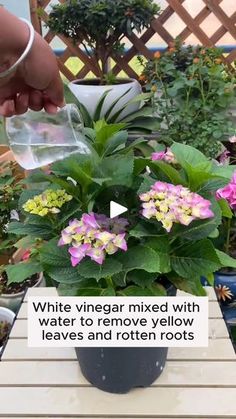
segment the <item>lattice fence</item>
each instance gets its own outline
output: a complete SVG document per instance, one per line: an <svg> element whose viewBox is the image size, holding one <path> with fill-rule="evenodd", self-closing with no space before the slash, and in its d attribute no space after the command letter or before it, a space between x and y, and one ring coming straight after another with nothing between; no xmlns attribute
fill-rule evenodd
<svg viewBox="0 0 236 419"><path fill-rule="evenodd" d="M125 54L121 57L111 56L115 64L112 70L115 75L119 74L122 70L130 77L136 78L138 75L130 65L131 60L139 53L148 59L152 57L153 53L146 45L155 34L158 34L165 44L167 44L174 39L170 32L166 28L166 24L170 18L177 17L181 20L184 27L177 35L184 41L192 34L197 38L197 42L206 46L211 46L216 45L223 36L228 33L236 44L236 0L234 4L235 9L234 13L230 16L224 11L224 6L225 0L201 0L203 6L196 16L192 17L185 6L185 0L166 0L166 7L158 17L152 21L151 27L140 36L133 34L128 39L131 46ZM79 45L75 46L71 41L63 36L58 36L66 46L62 55L58 58L60 70L68 80L85 77L91 72L97 77L96 70L90 60L90 59ZM30 0L31 6L32 20L36 29L40 32L42 25L47 22L48 16L45 10L49 4L51 0ZM212 13L219 23L214 33L210 37L200 26ZM79 58L83 64L82 68L74 75L66 65L68 60L71 56ZM233 49L225 59L230 66L236 58L236 49ZM50 30L45 35L46 42L51 43L55 36ZM42 8L41 19L38 19L37 8ZM63 4L66 0L58 0Z"/></svg>

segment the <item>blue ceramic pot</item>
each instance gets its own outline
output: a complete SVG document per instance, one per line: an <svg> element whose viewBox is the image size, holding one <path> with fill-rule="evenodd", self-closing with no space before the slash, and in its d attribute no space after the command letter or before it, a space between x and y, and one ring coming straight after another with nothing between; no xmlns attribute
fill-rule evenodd
<svg viewBox="0 0 236 419"><path fill-rule="evenodd" d="M223 273L219 272L215 274L215 283L214 285L217 296L218 299L221 305L230 307L235 309L235 314L236 312L236 272L228 273Z"/></svg>

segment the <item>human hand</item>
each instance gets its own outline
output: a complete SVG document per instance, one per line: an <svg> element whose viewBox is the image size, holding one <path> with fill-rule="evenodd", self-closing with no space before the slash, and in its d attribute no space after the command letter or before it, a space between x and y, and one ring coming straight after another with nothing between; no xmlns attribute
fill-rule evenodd
<svg viewBox="0 0 236 419"><path fill-rule="evenodd" d="M22 64L18 67L16 72L7 78L0 79L0 115L8 117L25 113L29 108L35 111L39 111L44 108L47 113L57 113L57 108L64 105L63 87L58 68L56 57L48 44L39 34L35 34L35 39L31 51Z"/></svg>

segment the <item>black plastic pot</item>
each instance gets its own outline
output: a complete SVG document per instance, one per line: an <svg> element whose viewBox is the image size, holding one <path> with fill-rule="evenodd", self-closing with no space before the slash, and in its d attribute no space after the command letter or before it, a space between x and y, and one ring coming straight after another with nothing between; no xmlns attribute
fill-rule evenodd
<svg viewBox="0 0 236 419"><path fill-rule="evenodd" d="M132 388L139 387L148 387L159 377L163 370L166 362L168 348L157 347L145 348L75 348L77 357L83 374L86 379L95 386L100 389L107 392L121 394L129 392ZM172 296L176 295L176 290L172 285L168 289L168 295Z"/></svg>

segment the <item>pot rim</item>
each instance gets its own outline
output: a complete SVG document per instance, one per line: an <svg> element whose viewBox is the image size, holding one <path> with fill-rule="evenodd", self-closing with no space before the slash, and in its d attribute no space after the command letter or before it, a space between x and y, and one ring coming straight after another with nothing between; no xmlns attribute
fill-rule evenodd
<svg viewBox="0 0 236 419"><path fill-rule="evenodd" d="M12 323L15 317L15 313L10 309L5 307L0 306L0 319L1 317L1 312L8 314L13 318L12 321Z"/></svg>
<svg viewBox="0 0 236 419"><path fill-rule="evenodd" d="M13 294L0 294L0 299L1 297L11 299L22 297L24 295L25 291L21 291L21 292ZM38 287L37 286L38 284L42 282L43 278L43 272L39 273L38 277L38 281L36 283L32 288Z"/></svg>
<svg viewBox="0 0 236 419"><path fill-rule="evenodd" d="M104 88L108 88L110 87L127 85L135 83L140 83L135 78L131 78L127 77L128 78L117 78L118 82L120 80L121 82L119 83L103 85L97 84L99 85L94 84L90 84L84 83L85 79L80 79L72 80L69 84L81 85L90 88L97 88L95 87ZM93 77L95 78L88 79L86 80L100 81L101 79L97 77ZM123 80L123 84L122 82Z"/></svg>
<svg viewBox="0 0 236 419"><path fill-rule="evenodd" d="M220 276L235 276L236 274L236 269L235 271L229 272L220 272L222 271L215 272L215 275Z"/></svg>

